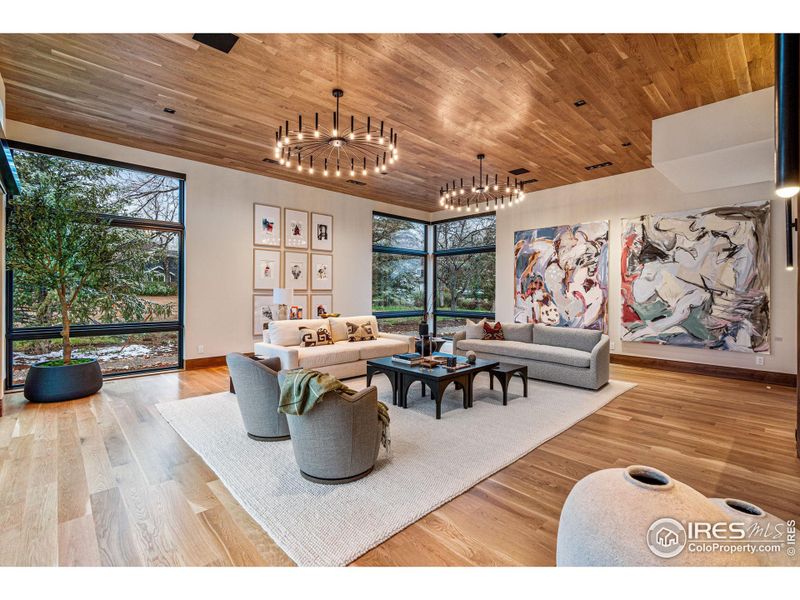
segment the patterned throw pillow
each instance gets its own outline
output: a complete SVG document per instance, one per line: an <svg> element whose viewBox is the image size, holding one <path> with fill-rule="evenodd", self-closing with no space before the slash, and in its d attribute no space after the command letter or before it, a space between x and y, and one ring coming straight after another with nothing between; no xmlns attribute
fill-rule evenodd
<svg viewBox="0 0 800 600"><path fill-rule="evenodd" d="M505 340L505 338L501 323L499 322L494 323L493 325L487 322L484 322L483 327L484 332L482 340Z"/></svg>
<svg viewBox="0 0 800 600"><path fill-rule="evenodd" d="M353 323L348 321L346 323L348 339L349 342L364 341L376 340L377 338L372 326L369 322L359 323Z"/></svg>
<svg viewBox="0 0 800 600"><path fill-rule="evenodd" d="M324 327L320 327L316 329L305 327L298 327L301 335L301 345L304 347L309 347L327 345L333 344L332 334L328 328Z"/></svg>

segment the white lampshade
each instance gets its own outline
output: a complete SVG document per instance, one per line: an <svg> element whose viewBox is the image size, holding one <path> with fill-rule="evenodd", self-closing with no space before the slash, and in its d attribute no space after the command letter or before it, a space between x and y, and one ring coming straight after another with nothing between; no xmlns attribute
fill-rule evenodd
<svg viewBox="0 0 800 600"><path fill-rule="evenodd" d="M273 293L274 303L278 305L284 305L291 306L293 302L293 290L290 288L274 288Z"/></svg>

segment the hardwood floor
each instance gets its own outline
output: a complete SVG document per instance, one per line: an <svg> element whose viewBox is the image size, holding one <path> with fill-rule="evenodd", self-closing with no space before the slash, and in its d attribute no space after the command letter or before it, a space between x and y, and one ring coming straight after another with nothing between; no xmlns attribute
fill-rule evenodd
<svg viewBox="0 0 800 600"><path fill-rule="evenodd" d="M237 503L212 472L159 415L155 403L227 390L228 379L224 367L108 381L103 390L92 398L54 405L28 405L19 393L7 395L5 416L0 419L0 565L288 565L292 563ZM558 518L565 497L578 479L597 469L639 463L656 466L707 495L743 497L786 519L800 515L800 462L794 451L795 404L793 388L614 365L611 376L640 384L593 415L404 530L358 559L356 565L554 565Z"/></svg>

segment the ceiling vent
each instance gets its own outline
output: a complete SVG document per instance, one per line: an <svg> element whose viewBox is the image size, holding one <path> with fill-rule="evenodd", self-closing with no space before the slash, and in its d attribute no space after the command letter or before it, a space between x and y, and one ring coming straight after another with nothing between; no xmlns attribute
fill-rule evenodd
<svg viewBox="0 0 800 600"><path fill-rule="evenodd" d="M538 182L538 179L532 178L533 179L524 180L519 182L521 186L525 187L524 186L529 184Z"/></svg>
<svg viewBox="0 0 800 600"><path fill-rule="evenodd" d="M517 176L529 173L530 172L528 169L522 168L518 168L509 171L510 174Z"/></svg>
<svg viewBox="0 0 800 600"><path fill-rule="evenodd" d="M347 179L346 182L354 185L365 186L366 184L364 182L352 179Z"/></svg>
<svg viewBox="0 0 800 600"><path fill-rule="evenodd" d="M192 36L192 39L224 53L229 53L238 40L240 38L234 34L228 33L197 33Z"/></svg>
<svg viewBox="0 0 800 600"><path fill-rule="evenodd" d="M589 171L601 168L612 166L612 162L607 161L605 162L604 162L588 166L584 168Z"/></svg>
<svg viewBox="0 0 800 600"><path fill-rule="evenodd" d="M176 112L176 110L172 108L168 107L166 107L162 110L166 113L171 114L175 114Z"/></svg>
<svg viewBox="0 0 800 600"><path fill-rule="evenodd" d="M261 160L264 162L271 164L279 164L279 161L273 159L269 157L267 157Z"/></svg>

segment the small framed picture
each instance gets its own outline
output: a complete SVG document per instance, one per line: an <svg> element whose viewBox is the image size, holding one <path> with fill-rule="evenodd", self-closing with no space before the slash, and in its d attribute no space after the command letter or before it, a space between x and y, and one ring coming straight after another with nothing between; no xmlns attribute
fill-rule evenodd
<svg viewBox="0 0 800 600"><path fill-rule="evenodd" d="M293 320L302 319L314 318L313 316L308 314L307 307L307 295L295 295L293 298L293 303L289 308L289 318Z"/></svg>
<svg viewBox="0 0 800 600"><path fill-rule="evenodd" d="M308 318L319 318L323 315L332 313L332 295L311 295L310 314Z"/></svg>
<svg viewBox="0 0 800 600"><path fill-rule="evenodd" d="M312 213L311 224L311 249L321 251L332 251L333 247L333 216L325 214Z"/></svg>
<svg viewBox="0 0 800 600"><path fill-rule="evenodd" d="M281 243L281 209L277 207L259 204L254 204L254 245L261 246L275 246L280 247Z"/></svg>
<svg viewBox="0 0 800 600"><path fill-rule="evenodd" d="M308 249L308 212L299 210L289 209L285 209L285 245L287 249Z"/></svg>
<svg viewBox="0 0 800 600"><path fill-rule="evenodd" d="M263 295L255 294L253 297L253 336L262 336L263 331L267 330L270 322L279 318L275 312L278 308L274 304L274 299L272 295Z"/></svg>
<svg viewBox="0 0 800 600"><path fill-rule="evenodd" d="M281 279L281 260L280 251L262 250L254 249L254 280L253 287L257 290L266 290L281 287L280 283Z"/></svg>
<svg viewBox="0 0 800 600"><path fill-rule="evenodd" d="M311 254L311 270L312 282L311 289L316 290L332 290L332 262L333 256L328 254Z"/></svg>
<svg viewBox="0 0 800 600"><path fill-rule="evenodd" d="M308 254L299 252L285 252L285 287L297 290L304 290L308 289Z"/></svg>

